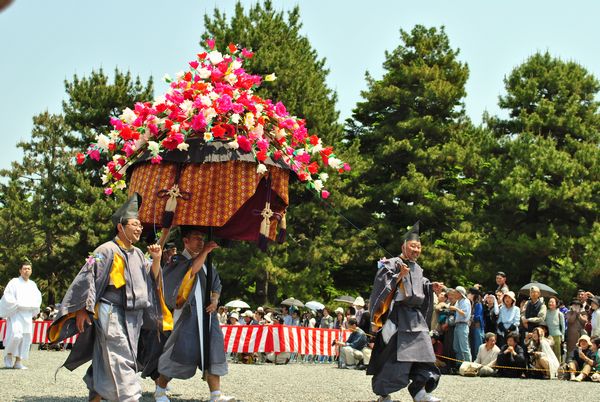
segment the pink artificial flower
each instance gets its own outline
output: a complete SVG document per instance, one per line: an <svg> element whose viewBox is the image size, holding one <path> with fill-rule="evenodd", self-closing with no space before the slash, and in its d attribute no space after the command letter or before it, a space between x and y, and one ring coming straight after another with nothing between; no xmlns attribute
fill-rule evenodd
<svg viewBox="0 0 600 402"><path fill-rule="evenodd" d="M282 117L284 117L288 115L288 113L285 107L282 102L277 102L277 104L275 106L275 110L278 115Z"/></svg>
<svg viewBox="0 0 600 402"><path fill-rule="evenodd" d="M123 145L122 150L125 154L128 158L129 157L135 153L135 150L133 149L133 145L132 141L126 141Z"/></svg>
<svg viewBox="0 0 600 402"><path fill-rule="evenodd" d="M120 119L113 117L111 117L110 120L111 125L116 129L114 130L121 130L124 124L123 123Z"/></svg>
<svg viewBox="0 0 600 402"><path fill-rule="evenodd" d="M213 50L215 46L215 39L213 38L211 38L206 40L206 43L210 50Z"/></svg>
<svg viewBox="0 0 600 402"><path fill-rule="evenodd" d="M321 192L321 196L323 199L327 199L330 195L330 193L326 190L322 190Z"/></svg>
<svg viewBox="0 0 600 402"><path fill-rule="evenodd" d="M244 109L244 105L243 105L239 103L233 103L232 105L232 109L234 113L240 114L243 113Z"/></svg>
<svg viewBox="0 0 600 402"><path fill-rule="evenodd" d="M205 117L203 113L199 113L192 118L191 128L195 131L200 132L204 130L206 126L206 121Z"/></svg>
<svg viewBox="0 0 600 402"><path fill-rule="evenodd" d="M162 157L159 155L154 156L151 160L151 163L154 164L160 164L162 160Z"/></svg>
<svg viewBox="0 0 600 402"><path fill-rule="evenodd" d="M268 140L264 139L265 138L258 140L256 143L257 147L262 151L266 151L268 149L269 145L269 144Z"/></svg>
<svg viewBox="0 0 600 402"><path fill-rule="evenodd" d="M350 165L348 163L344 163L343 168L344 171L350 171L351 169Z"/></svg>
<svg viewBox="0 0 600 402"><path fill-rule="evenodd" d="M95 148L90 148L87 153L90 158L96 161L99 161L100 159L100 154L99 150Z"/></svg>
<svg viewBox="0 0 600 402"><path fill-rule="evenodd" d="M296 155L294 159L299 162L302 163L306 164L310 163L310 154L309 154L305 152L304 153L297 155Z"/></svg>
<svg viewBox="0 0 600 402"><path fill-rule="evenodd" d="M243 48L241 52L242 56L246 58L252 58L254 55L255 54L251 51L249 51L245 48Z"/></svg>
<svg viewBox="0 0 600 402"><path fill-rule="evenodd" d="M215 111L220 114L224 114L232 110L233 106L232 100L231 96L225 94L215 101Z"/></svg>
<svg viewBox="0 0 600 402"><path fill-rule="evenodd" d="M113 192L112 188L109 187L104 189L104 194L107 195L111 195Z"/></svg>
<svg viewBox="0 0 600 402"><path fill-rule="evenodd" d="M159 133L157 125L151 123L147 125L147 127L151 134L156 137Z"/></svg>
<svg viewBox="0 0 600 402"><path fill-rule="evenodd" d="M198 68L199 64L199 62L197 61L192 61L190 62L189 63L190 67L195 70L196 69Z"/></svg>

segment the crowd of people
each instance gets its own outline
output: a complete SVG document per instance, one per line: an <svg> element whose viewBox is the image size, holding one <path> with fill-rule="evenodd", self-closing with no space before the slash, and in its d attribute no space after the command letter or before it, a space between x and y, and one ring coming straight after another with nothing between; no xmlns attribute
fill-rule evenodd
<svg viewBox="0 0 600 402"><path fill-rule="evenodd" d="M540 287L531 285L527 295L517 294L509 289L504 272L497 272L496 279L498 287L494 292L482 292L480 285L467 290L461 286L441 290L435 294L436 301L431 323L431 338L438 357L436 365L445 373L457 373L467 376L493 376L523 378L562 378L577 381L590 380L600 382L600 356L598 350L600 339L599 298L584 290L579 290L577 298L573 299L568 306L555 295L551 294L543 297Z"/></svg>

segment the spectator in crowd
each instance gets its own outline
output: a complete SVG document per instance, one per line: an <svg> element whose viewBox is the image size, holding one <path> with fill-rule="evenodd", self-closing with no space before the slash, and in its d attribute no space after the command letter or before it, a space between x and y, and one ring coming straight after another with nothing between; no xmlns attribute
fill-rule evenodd
<svg viewBox="0 0 600 402"><path fill-rule="evenodd" d="M345 343L336 339L335 344L340 347L340 368L345 368L352 369L357 367L355 366L363 360L363 354L362 350L366 347L368 342L367 337L364 331L358 327L356 318L351 317L348 321L349 330L352 332Z"/></svg>
<svg viewBox="0 0 600 402"><path fill-rule="evenodd" d="M19 270L19 277L11 279L8 283L0 300L0 317L6 318L6 330L3 342L5 349L4 364L6 368L23 369L27 368L22 363L23 360L28 358L33 332L33 318L40 312L41 298L41 294L34 281L30 279L32 272L32 265L28 262L23 262Z"/></svg>
<svg viewBox="0 0 600 402"><path fill-rule="evenodd" d="M496 280L497 288L496 292L501 291L503 294L508 292L509 288L507 284L507 278L505 273L501 271L500 271L496 273Z"/></svg>
<svg viewBox="0 0 600 402"><path fill-rule="evenodd" d="M588 302L588 298L592 294L582 289L580 289L579 288L577 297L581 303L582 307L583 310L588 311L590 307L589 303Z"/></svg>
<svg viewBox="0 0 600 402"><path fill-rule="evenodd" d="M287 326L293 325L293 319L290 313L290 309L288 306L284 305L282 307L282 324L285 325L289 325Z"/></svg>
<svg viewBox="0 0 600 402"><path fill-rule="evenodd" d="M530 300L526 303L524 311L521 315L521 323L526 332L530 332L546 319L546 313L547 309L543 302L540 298L540 289L536 286L531 286L530 291Z"/></svg>
<svg viewBox="0 0 600 402"><path fill-rule="evenodd" d="M559 301L557 297L551 296L548 300L548 307L546 315L546 324L548 328L549 335L553 340L552 348L555 355L561 364L563 360L562 355L562 343L565 338L565 318L562 312L558 310Z"/></svg>
<svg viewBox="0 0 600 402"><path fill-rule="evenodd" d="M162 261L160 265L165 266L171 263L174 256L177 255L177 248L174 242L168 242L166 245L162 255Z"/></svg>
<svg viewBox="0 0 600 402"><path fill-rule="evenodd" d="M504 292L500 291L502 290L497 290L495 293L496 298L497 300L497 304L500 305L504 302L503 301Z"/></svg>
<svg viewBox="0 0 600 402"><path fill-rule="evenodd" d="M453 345L456 358L461 361L471 361L471 353L469 343L469 322L471 315L471 303L467 297L467 293L464 287L460 286L457 286L454 291L454 295L457 304L450 306L449 310L454 312L455 316L455 321Z"/></svg>
<svg viewBox="0 0 600 402"><path fill-rule="evenodd" d="M323 310L323 315L320 322L320 328L331 329L334 327L334 318L330 315L329 310L326 306Z"/></svg>
<svg viewBox="0 0 600 402"><path fill-rule="evenodd" d="M516 305L516 300L514 292L510 291L503 295L503 303L495 313L498 315L497 325L498 343L501 348L506 344L505 339L508 333L516 332L518 335L518 329L520 313L520 309Z"/></svg>
<svg viewBox="0 0 600 402"><path fill-rule="evenodd" d="M496 366L497 357L501 350L496 345L496 334L489 332L485 334L485 343L479 347L475 361L471 363L469 362L464 362L459 369L459 374L467 376L473 376L477 375L482 377L495 375L496 371L493 367Z"/></svg>
<svg viewBox="0 0 600 402"><path fill-rule="evenodd" d="M372 332L371 329L371 316L369 310L369 303L367 300L364 307L363 312L361 315L360 319L357 318L358 325L366 334L370 334Z"/></svg>
<svg viewBox="0 0 600 402"><path fill-rule="evenodd" d="M530 368L531 367L538 370L543 370L543 377L547 379L552 378L556 378L557 371L559 366L558 360L553 352L550 344L545 336L544 330L540 325L531 332L527 338L527 344ZM538 372L534 372L529 375L535 377Z"/></svg>
<svg viewBox="0 0 600 402"><path fill-rule="evenodd" d="M365 303L364 299L360 296L358 296L355 300L353 304L353 306L355 310L354 315L357 321L357 323L360 323L362 315L365 311L364 306L365 308Z"/></svg>
<svg viewBox="0 0 600 402"><path fill-rule="evenodd" d="M445 311L446 313L449 306L447 302L447 296L445 291L442 291L437 294L437 302L434 306L433 312L432 314L431 329L439 332L441 325L445 322L446 316Z"/></svg>
<svg viewBox="0 0 600 402"><path fill-rule="evenodd" d="M526 361L524 355L523 348L518 344L520 339L518 332L511 332L506 337L506 344L501 348L497 358L497 366L499 367L497 373L498 377L518 378L522 375L526 366Z"/></svg>
<svg viewBox="0 0 600 402"><path fill-rule="evenodd" d="M566 340L567 344L567 352L570 353L577 345L579 337L585 332L584 327L587 321L586 315L582 308L583 304L579 299L575 299L571 302L570 309L566 314L567 330Z"/></svg>
<svg viewBox="0 0 600 402"><path fill-rule="evenodd" d="M497 298L491 293L484 295L484 301L483 305L484 309L484 324L485 332L491 332L495 334L497 333L498 312L499 312Z"/></svg>
<svg viewBox="0 0 600 402"><path fill-rule="evenodd" d="M594 354L590 337L587 335L583 335L578 339L577 346L568 354L567 361L568 366L571 371L570 376L571 381L582 381L589 375L594 364ZM582 370L579 375L575 376L575 372Z"/></svg>
<svg viewBox="0 0 600 402"><path fill-rule="evenodd" d="M257 310L254 314L254 316L253 318L256 323L255 326L256 324L261 325L265 325L265 314L264 310L262 311Z"/></svg>
<svg viewBox="0 0 600 402"><path fill-rule="evenodd" d="M589 299L590 308L589 313L591 313L590 321L591 323L591 333L590 331L592 337L596 337L600 336L600 309L599 311L600 303L600 297L593 297Z"/></svg>
<svg viewBox="0 0 600 402"><path fill-rule="evenodd" d="M455 355L453 347L454 339L455 317L455 313L452 311L450 311L450 307L456 303L455 290L451 288L447 288L446 293L448 300L448 305L447 309L440 311L445 318L445 322L440 326L442 332L443 340L443 355L452 359L455 358ZM449 367L449 371L454 371L454 367ZM446 363L449 364L450 360Z"/></svg>
<svg viewBox="0 0 600 402"><path fill-rule="evenodd" d="M292 306L290 309L291 315L291 324L289 325L296 326L300 326L301 324L300 314L298 308Z"/></svg>
<svg viewBox="0 0 600 402"><path fill-rule="evenodd" d="M316 323L315 312L312 310L307 310L303 315L301 323L301 326L305 327L314 328L316 327Z"/></svg>
<svg viewBox="0 0 600 402"><path fill-rule="evenodd" d="M242 320L243 320L241 324L244 325L256 325L257 323L254 319L254 313L250 310L246 310L242 315Z"/></svg>
<svg viewBox="0 0 600 402"><path fill-rule="evenodd" d="M229 324L232 325L241 325L239 322L239 313L235 311L231 313L229 317Z"/></svg>
<svg viewBox="0 0 600 402"><path fill-rule="evenodd" d="M483 306L482 306L480 293L478 289L474 287L469 289L468 298L471 303L472 307L470 330L469 335L470 339L470 349L474 352L478 351L484 340L484 327Z"/></svg>
<svg viewBox="0 0 600 402"><path fill-rule="evenodd" d="M335 311L336 317L334 323L334 328L337 329L347 329L347 323L343 308L342 307L338 307Z"/></svg>
<svg viewBox="0 0 600 402"><path fill-rule="evenodd" d="M220 306L218 309L217 316L220 324L223 325L227 324L227 314L226 307L224 306Z"/></svg>

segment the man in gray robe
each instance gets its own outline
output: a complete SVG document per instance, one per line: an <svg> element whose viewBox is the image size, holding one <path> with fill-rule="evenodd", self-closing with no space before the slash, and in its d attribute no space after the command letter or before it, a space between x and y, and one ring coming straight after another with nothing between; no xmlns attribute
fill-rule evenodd
<svg viewBox="0 0 600 402"><path fill-rule="evenodd" d="M206 298L208 269L205 264L208 254L219 246L213 241L205 243L202 232L192 227L181 227L184 251L173 259L172 263L164 267L164 291L166 304L173 313L174 327L165 344L158 362L158 371L160 375L156 382L155 402L169 402L166 392L167 383L173 378L186 379L193 377L198 369L202 370L211 392L210 401L234 401L235 398L223 395L220 389L220 377L227 374L228 370L224 348L224 338L216 312L222 287L219 276L215 268L211 266L210 304L205 307L204 302ZM204 344L208 336L209 345ZM206 356L209 364L205 367Z"/></svg>
<svg viewBox="0 0 600 402"><path fill-rule="evenodd" d="M141 250L133 245L140 237L143 228L138 218L138 209L142 198L136 193L111 217L118 234L114 239L99 246L88 259L69 288L61 304L60 310L50 329L49 339L53 344L79 331L79 336L64 366L72 370L91 359L92 363L83 378L89 390L89 401L106 400L127 402L140 400L143 390L137 376L137 346L142 325L157 330L162 323L162 316L156 302L156 282L160 283L160 271L161 249L158 245L149 245L148 250L152 258L152 264L147 260Z"/></svg>
<svg viewBox="0 0 600 402"><path fill-rule="evenodd" d="M429 333L432 310L433 289L444 285L436 282L432 283L423 276L423 270L416 262L421 252L418 221L405 237L401 257L382 259L379 263L370 300L371 315L374 326L380 328L377 333L371 358L367 371L367 375L373 375L372 386L374 393L379 396L378 401L391 401L390 394L408 386L409 391L414 401L441 401L430 394L437 386L441 374L434 364L436 360Z"/></svg>

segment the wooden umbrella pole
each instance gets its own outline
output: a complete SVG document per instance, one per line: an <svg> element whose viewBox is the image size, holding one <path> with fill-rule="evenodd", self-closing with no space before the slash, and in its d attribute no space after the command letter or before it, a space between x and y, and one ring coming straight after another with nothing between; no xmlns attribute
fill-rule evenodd
<svg viewBox="0 0 600 402"><path fill-rule="evenodd" d="M165 249L164 248L165 245L170 232L170 228L162 228L161 233L160 239L159 240L158 245L160 245L161 249Z"/></svg>
<svg viewBox="0 0 600 402"><path fill-rule="evenodd" d="M203 360L203 372L205 378L206 376L209 364L210 348L210 337L211 317L211 313L202 312L204 313L204 352L202 356ZM211 304L211 294L213 277L212 266L212 253L208 253L206 260L207 273L206 276L206 283L205 302L204 304L205 308ZM207 242L212 241L213 235L213 228L209 226L208 231Z"/></svg>

